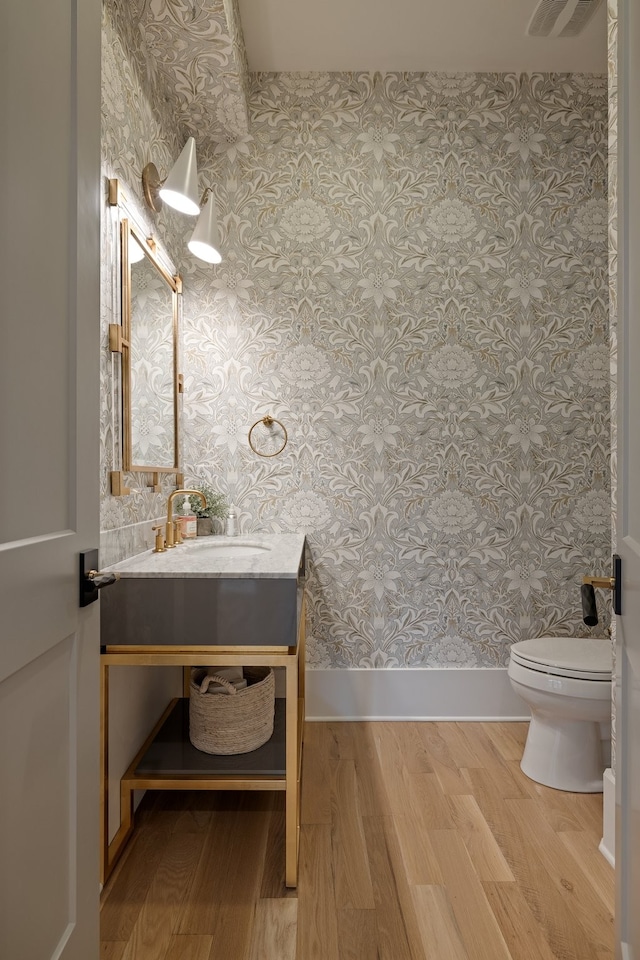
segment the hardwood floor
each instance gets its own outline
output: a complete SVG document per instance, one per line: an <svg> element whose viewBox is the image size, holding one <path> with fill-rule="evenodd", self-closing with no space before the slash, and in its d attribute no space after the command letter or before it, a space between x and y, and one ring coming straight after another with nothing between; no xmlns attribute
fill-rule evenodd
<svg viewBox="0 0 640 960"><path fill-rule="evenodd" d="M284 887L284 796L279 793L147 793L138 813L135 836L102 894L101 960L608 960L613 957L614 872L598 851L602 820L602 796L559 793L529 781L518 768L527 726L519 723L375 723L308 723L304 750L300 874L297 891Z"/></svg>

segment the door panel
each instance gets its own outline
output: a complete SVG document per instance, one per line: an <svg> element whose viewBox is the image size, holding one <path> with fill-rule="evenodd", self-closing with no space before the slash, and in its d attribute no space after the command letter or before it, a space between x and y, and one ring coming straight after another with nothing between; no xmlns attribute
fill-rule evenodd
<svg viewBox="0 0 640 960"><path fill-rule="evenodd" d="M0 797L0 823L15 823L15 809L30 825L28 850L21 834L15 831L2 831L0 858L3 872L12 879L1 904L0 927L8 943L21 943L24 957L53 957L73 921L74 906L70 898L72 887L70 872L74 857L71 849L70 814L74 804L77 748L71 715L76 706L76 637L69 637L4 681L0 686L0 730L10 733L0 738L0 767L5 785ZM49 894L37 907L37 923L33 922L29 892L36 872Z"/></svg>
<svg viewBox="0 0 640 960"><path fill-rule="evenodd" d="M640 153L640 12L636 0L620 0L618 29L619 153L618 181L619 185L618 212L619 246L618 272L619 354L618 429L619 451L617 542L623 565L623 612L616 622L618 690L617 707L616 825L617 925L617 957L621 960L640 960L640 767L640 430L640 379L635 368L640 362L640 193L638 181L638 168Z"/></svg>
<svg viewBox="0 0 640 960"><path fill-rule="evenodd" d="M0 957L10 960L97 960L99 949L98 918L98 719L98 605L78 609L78 553L98 544L99 391L100 0L30 0L26 3L3 2L0 38L0 318L0 802Z"/></svg>
<svg viewBox="0 0 640 960"><path fill-rule="evenodd" d="M10 542L69 528L69 441L71 362L68 340L68 326L75 296L70 282L69 255L75 248L73 165L75 106L70 88L75 27L72 2L59 0L49 4L39 1L20 4L3 3L0 72L2 91L2 163L3 299L8 290L11 300L2 303L2 344L12 363L3 364L0 388L0 431L7 481L13 478L14 486L0 500L0 540ZM50 360L52 375L36 381L24 371L36 353Z"/></svg>

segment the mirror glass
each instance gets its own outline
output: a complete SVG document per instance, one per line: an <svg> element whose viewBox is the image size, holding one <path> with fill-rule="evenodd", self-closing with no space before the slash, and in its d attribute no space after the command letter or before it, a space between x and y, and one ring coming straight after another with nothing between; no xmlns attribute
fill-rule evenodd
<svg viewBox="0 0 640 960"><path fill-rule="evenodd" d="M122 228L123 412L123 469L131 471L142 470L173 473L178 471L178 393L177 360L178 290L176 279L165 270L146 241L128 220L122 220Z"/></svg>

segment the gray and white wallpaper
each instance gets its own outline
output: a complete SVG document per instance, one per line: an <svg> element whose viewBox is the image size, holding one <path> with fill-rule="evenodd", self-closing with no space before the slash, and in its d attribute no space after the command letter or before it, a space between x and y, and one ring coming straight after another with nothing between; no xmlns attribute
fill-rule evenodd
<svg viewBox="0 0 640 960"><path fill-rule="evenodd" d="M251 100L251 135L218 145L206 171L223 224L223 265L204 270L194 262L184 264L185 465L187 474L199 474L230 495L244 529L307 531L312 555L310 663L319 667L494 666L506 663L510 642L547 633L588 634L581 620L579 585L585 570L608 570L610 550L610 449L607 257L607 77L581 75L285 74L256 76ZM264 413L283 421L290 441L280 457L262 460L248 448L247 430Z"/></svg>
<svg viewBox="0 0 640 960"><path fill-rule="evenodd" d="M129 37L128 47L142 83L152 93L154 100L163 100L171 104L172 125L182 131L183 139L192 134L201 141L203 137L234 138L248 133L248 70L237 0L210 0L205 4L197 4L191 0L107 0L112 6L119 30Z"/></svg>
<svg viewBox="0 0 640 960"><path fill-rule="evenodd" d="M610 554L610 438L607 255L607 77L581 75L327 74L255 75L249 101L251 132L199 148L201 185L211 185L220 217L224 262L209 268L183 255L192 224L180 219L155 224L184 278L182 368L185 376L183 447L186 480L200 477L230 496L244 530L307 531L310 556L310 660L312 667L503 666L511 641L547 633L584 634L578 589L584 571L607 572ZM105 164L115 163L133 185L141 155L177 156L175 145L116 56L109 56L105 105ZM151 493L113 499L104 491L103 529L121 528L160 515L165 498ZM282 455L261 459L248 447L248 428L266 413L283 421L290 439ZM112 442L105 400L105 459ZM594 634L603 635L608 621L605 609Z"/></svg>

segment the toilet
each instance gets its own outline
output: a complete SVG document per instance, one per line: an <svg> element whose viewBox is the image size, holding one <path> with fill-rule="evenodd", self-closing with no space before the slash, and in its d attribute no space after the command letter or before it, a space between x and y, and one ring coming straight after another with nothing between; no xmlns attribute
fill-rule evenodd
<svg viewBox="0 0 640 960"><path fill-rule="evenodd" d="M530 707L531 719L521 765L523 772L534 781L559 790L575 792L603 792L603 772L610 762L611 703L612 689L612 651L610 641L602 639L557 637L543 637L514 643L511 648L508 675L513 688Z"/></svg>

